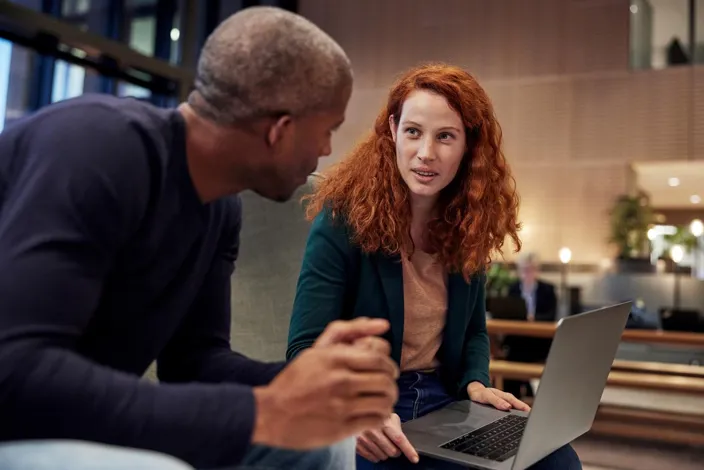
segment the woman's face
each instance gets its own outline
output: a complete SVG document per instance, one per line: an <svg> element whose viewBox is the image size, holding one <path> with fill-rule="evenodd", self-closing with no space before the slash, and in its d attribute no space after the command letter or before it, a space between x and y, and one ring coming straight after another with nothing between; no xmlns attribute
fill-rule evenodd
<svg viewBox="0 0 704 470"><path fill-rule="evenodd" d="M396 149L397 166L412 195L416 197L435 199L444 188L454 179L466 150L466 136L463 122L459 114L450 107L445 97L427 90L416 90L409 95L403 105L398 126L394 122L394 116L390 117L389 123Z"/></svg>

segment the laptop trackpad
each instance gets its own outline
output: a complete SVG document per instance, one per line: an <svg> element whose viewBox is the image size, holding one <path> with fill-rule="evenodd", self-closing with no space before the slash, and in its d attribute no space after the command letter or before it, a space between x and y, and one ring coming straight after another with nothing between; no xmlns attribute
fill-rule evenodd
<svg viewBox="0 0 704 470"><path fill-rule="evenodd" d="M468 432L475 430L507 415L509 413L500 411L490 406L474 403L470 401L460 401L415 420L410 421L404 424L402 429L432 435L440 441L448 441Z"/></svg>

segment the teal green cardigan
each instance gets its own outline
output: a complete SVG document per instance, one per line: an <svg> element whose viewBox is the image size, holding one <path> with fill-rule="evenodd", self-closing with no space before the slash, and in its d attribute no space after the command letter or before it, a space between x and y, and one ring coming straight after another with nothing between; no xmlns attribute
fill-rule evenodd
<svg viewBox="0 0 704 470"><path fill-rule="evenodd" d="M392 358L400 364L404 323L404 303L402 269L399 256L389 256L379 253L367 254L351 243L349 228L338 217L333 221L328 211L323 211L314 219L308 238L296 293L290 325L287 359L291 360L304 349L310 347L330 322L340 319L350 319L362 316L384 318L390 320L390 329L384 338L390 342ZM450 394L459 399L467 399L467 385L475 380L489 386L489 346L485 315L485 274L476 274L468 284L460 274L450 274L448 281L448 310L442 345L439 352L441 378Z"/></svg>

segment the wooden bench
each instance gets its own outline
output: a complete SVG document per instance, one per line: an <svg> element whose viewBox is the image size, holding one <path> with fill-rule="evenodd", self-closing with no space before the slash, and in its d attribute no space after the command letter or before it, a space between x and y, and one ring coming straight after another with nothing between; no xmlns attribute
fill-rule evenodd
<svg viewBox="0 0 704 470"><path fill-rule="evenodd" d="M626 329L622 335L622 341L627 342L655 344L663 344L685 346L692 346L700 348L704 348L704 334L697 333L670 331ZM553 338L557 323L551 322L534 322L507 320L486 319L487 330L489 335L511 335L544 338Z"/></svg>
<svg viewBox="0 0 704 470"><path fill-rule="evenodd" d="M640 409L621 405L601 404L590 433L619 437L698 446L704 446L704 414L692 414ZM684 365L627 361L616 361L607 381L607 387L611 387L685 394L704 397L704 368ZM538 379L542 376L544 366L540 364L518 363L492 359L490 366L490 374L495 387L502 388L503 379L529 380Z"/></svg>
<svg viewBox="0 0 704 470"><path fill-rule="evenodd" d="M617 370L635 372L641 372L653 374L674 376L693 377L704 378L704 367L684 364L666 363L656 362L638 361L618 360L618 359L613 362L612 370Z"/></svg>

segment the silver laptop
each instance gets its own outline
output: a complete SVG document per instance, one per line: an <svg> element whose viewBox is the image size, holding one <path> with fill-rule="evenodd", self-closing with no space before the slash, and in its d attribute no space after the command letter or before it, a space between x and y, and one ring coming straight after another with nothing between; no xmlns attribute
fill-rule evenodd
<svg viewBox="0 0 704 470"><path fill-rule="evenodd" d="M403 430L419 454L479 469L523 470L585 433L591 428L631 307L631 301L564 318L559 321L531 412L527 413L518 411L503 412L492 407L467 401L457 402L403 425Z"/></svg>

